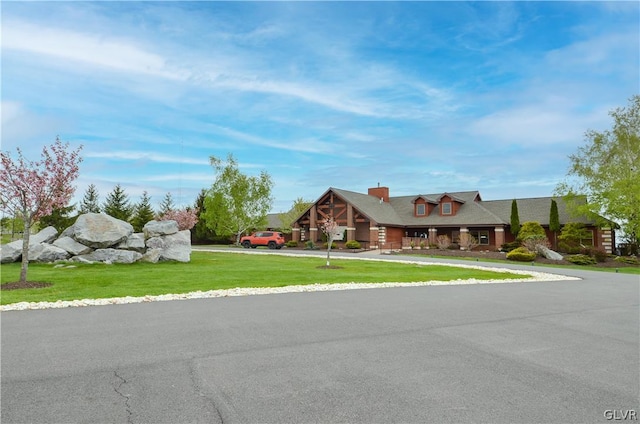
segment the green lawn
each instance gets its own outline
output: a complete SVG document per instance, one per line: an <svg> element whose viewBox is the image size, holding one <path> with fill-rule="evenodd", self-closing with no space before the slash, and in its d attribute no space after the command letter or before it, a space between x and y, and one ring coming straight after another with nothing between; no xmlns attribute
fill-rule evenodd
<svg viewBox="0 0 640 424"><path fill-rule="evenodd" d="M28 302L153 295L243 287L274 287L323 283L341 283L358 282L366 283L389 282L447 281L472 278L485 280L496 279L527 278L522 275L436 265L417 265L375 261L347 260L332 260L330 265L342 267L338 269L317 268L325 264L324 257L301 258L272 255L259 255L203 252L193 251L190 263L137 263L129 265L77 264L75 268L55 268L50 264L29 264L28 281L51 282L53 286L45 288L1 291L1 305L24 301ZM19 277L20 263L0 265L0 279L2 283L17 281Z"/></svg>

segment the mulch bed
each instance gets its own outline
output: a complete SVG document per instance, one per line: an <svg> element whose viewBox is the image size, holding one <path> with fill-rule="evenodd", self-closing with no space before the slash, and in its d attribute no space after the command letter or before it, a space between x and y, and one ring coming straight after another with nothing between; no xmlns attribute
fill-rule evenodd
<svg viewBox="0 0 640 424"><path fill-rule="evenodd" d="M0 285L0 290L3 291L11 290L26 289L42 288L49 287L53 285L52 283L42 282L34 282L29 281L25 282L15 282L5 283Z"/></svg>
<svg viewBox="0 0 640 424"><path fill-rule="evenodd" d="M489 251L475 251L445 250L434 249L422 250L415 249L413 250L403 250L401 254L416 254L440 256L448 256L454 258L476 258L480 260L485 259L493 259L506 260L506 254L501 252ZM612 259L607 259L607 261L598 263L592 266L608 268L638 267L635 265L627 264L615 261ZM547 259L548 258L537 257L534 262L537 264L572 265L574 265L570 262L565 260L558 261Z"/></svg>

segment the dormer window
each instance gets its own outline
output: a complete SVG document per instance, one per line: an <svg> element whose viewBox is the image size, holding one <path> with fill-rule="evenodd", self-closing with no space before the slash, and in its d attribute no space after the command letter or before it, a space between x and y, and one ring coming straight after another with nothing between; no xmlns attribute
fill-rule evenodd
<svg viewBox="0 0 640 424"><path fill-rule="evenodd" d="M426 205L424 204L416 204L416 215L418 216L422 216L426 215Z"/></svg>
<svg viewBox="0 0 640 424"><path fill-rule="evenodd" d="M450 202L443 202L441 205L442 216L443 215L451 215L452 213L452 203Z"/></svg>

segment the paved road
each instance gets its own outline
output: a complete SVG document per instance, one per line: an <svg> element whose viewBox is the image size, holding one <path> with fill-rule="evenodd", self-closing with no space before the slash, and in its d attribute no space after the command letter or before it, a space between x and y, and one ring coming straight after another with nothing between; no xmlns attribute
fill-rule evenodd
<svg viewBox="0 0 640 424"><path fill-rule="evenodd" d="M395 422L490 422L511 423L606 422L605 410L632 410L640 416L639 300L640 284L638 276L574 271L583 281L376 289L335 292L302 293L1 313L2 423L43 422L165 423L200 422L204 423Z"/></svg>

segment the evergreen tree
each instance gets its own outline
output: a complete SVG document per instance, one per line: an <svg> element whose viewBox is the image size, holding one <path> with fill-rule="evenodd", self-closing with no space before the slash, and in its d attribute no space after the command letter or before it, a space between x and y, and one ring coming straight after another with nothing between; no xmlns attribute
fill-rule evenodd
<svg viewBox="0 0 640 424"><path fill-rule="evenodd" d="M561 227L560 223L557 203L553 198L551 201L550 213L549 224L549 229L553 232L554 236L554 248L557 249L557 233Z"/></svg>
<svg viewBox="0 0 640 424"><path fill-rule="evenodd" d="M150 221L154 220L154 212L151 206L150 201L151 200L146 191L144 191L140 199L139 203L136 204L134 208L134 214L131 220L135 232L141 232L145 224Z"/></svg>
<svg viewBox="0 0 640 424"><path fill-rule="evenodd" d="M520 230L520 225L518 209L517 203L516 199L513 199L511 208L510 227L510 232L515 236L517 236Z"/></svg>
<svg viewBox="0 0 640 424"><path fill-rule="evenodd" d="M173 200L172 196L170 192L168 192L165 196L163 200L160 205L160 209L158 213L160 217L174 210L175 208L175 204Z"/></svg>
<svg viewBox="0 0 640 424"><path fill-rule="evenodd" d="M81 203L79 212L80 214L91 213L99 213L101 210L99 203L99 196L96 188L94 184L90 184L85 193L83 199Z"/></svg>
<svg viewBox="0 0 640 424"><path fill-rule="evenodd" d="M216 240L216 236L215 232L208 228L206 221L202 218L205 214L206 210L205 203L205 199L207 195L207 191L204 189L202 189L197 198L195 203L195 207L198 211L198 217L199 219L195 226L191 232L193 242L199 243L210 242Z"/></svg>
<svg viewBox="0 0 640 424"><path fill-rule="evenodd" d="M113 217L124 221L128 221L132 214L133 208L130 204L128 197L122 188L120 184L117 184L112 192L108 195L103 207L104 213Z"/></svg>
<svg viewBox="0 0 640 424"><path fill-rule="evenodd" d="M74 223L76 216L69 216L75 210L75 205L69 205L71 206L57 208L53 208L50 214L39 219L39 224L40 228L44 228L49 226L53 226L59 233L63 231Z"/></svg>

